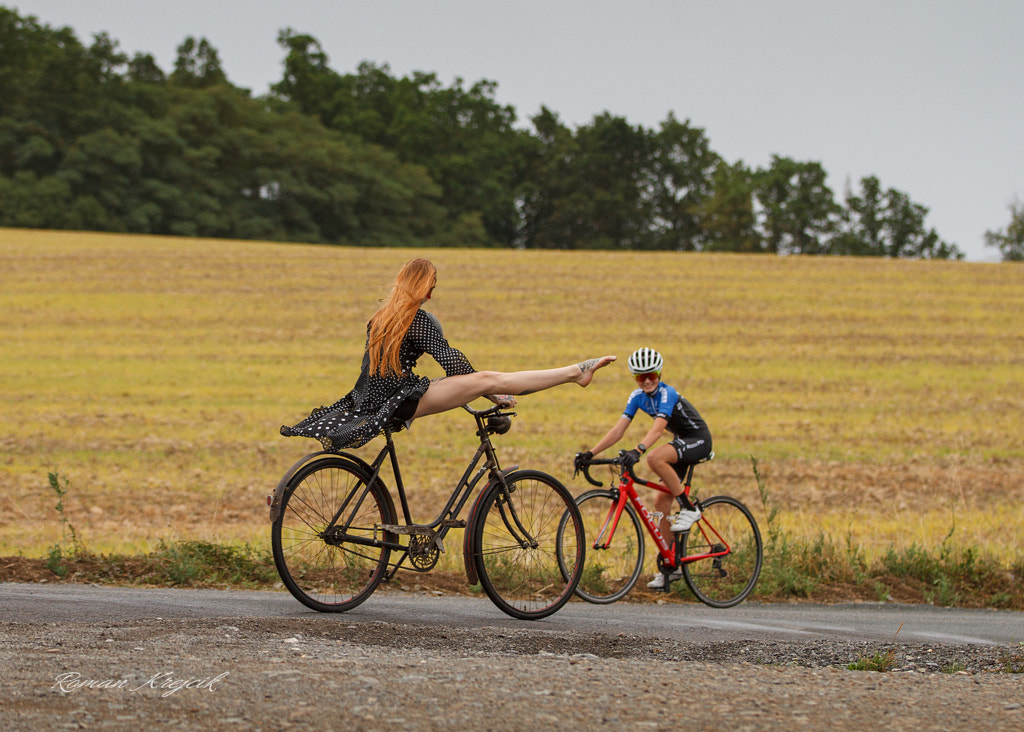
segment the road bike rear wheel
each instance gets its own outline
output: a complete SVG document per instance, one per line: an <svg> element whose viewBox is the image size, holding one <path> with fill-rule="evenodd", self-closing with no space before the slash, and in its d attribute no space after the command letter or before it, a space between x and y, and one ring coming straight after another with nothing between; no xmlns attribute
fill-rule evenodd
<svg viewBox="0 0 1024 732"><path fill-rule="evenodd" d="M682 572L685 582L697 598L711 607L724 608L739 604L751 593L758 579L763 559L762 539L757 524L749 510L739 500L726 496L717 496L699 502L702 515L689 531L681 535ZM706 558L687 563L686 557L710 555Z"/></svg>
<svg viewBox="0 0 1024 732"><path fill-rule="evenodd" d="M518 471L506 477L508 491L499 483L491 483L486 489L471 527L472 539L471 556L483 589L496 606L512 617L527 620L540 619L557 611L570 599L579 581L585 551L583 526L578 509L569 491L554 477L538 471Z"/></svg>
<svg viewBox="0 0 1024 732"><path fill-rule="evenodd" d="M597 604L610 604L622 598L631 591L641 574L645 552L644 528L632 505L625 503L610 542L608 538L612 526L604 527L611 510L618 500L617 492L609 490L590 490L575 499L582 518L587 544L584 568L575 593L586 601ZM608 546L597 548L593 545L598 541Z"/></svg>
<svg viewBox="0 0 1024 732"><path fill-rule="evenodd" d="M298 471L283 494L280 514L272 526L272 544L275 563L282 581L295 598L307 606L321 612L342 612L354 608L371 595L385 576L391 549L381 541L395 542L396 537L379 530L379 524L394 524L391 503L383 486L368 487L369 476L357 465L342 458L326 458L314 462ZM340 507L345 507L336 522L332 522Z"/></svg>

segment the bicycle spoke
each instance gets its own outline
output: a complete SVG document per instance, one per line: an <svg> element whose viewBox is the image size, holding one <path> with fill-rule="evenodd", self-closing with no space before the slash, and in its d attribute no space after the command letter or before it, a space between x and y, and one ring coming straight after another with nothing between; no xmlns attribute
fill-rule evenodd
<svg viewBox="0 0 1024 732"><path fill-rule="evenodd" d="M642 570L645 548L644 529L636 513L630 505L625 504L613 534L608 534L613 522L608 520L617 503L617 494L607 490L587 491L576 499L582 519L588 543L584 568L576 593L586 601L599 604L612 603L625 596L634 586ZM594 548L594 544L600 538L607 548ZM601 537L601 531L607 524L606 533Z"/></svg>
<svg viewBox="0 0 1024 732"><path fill-rule="evenodd" d="M729 607L737 604L747 597L754 587L758 578L763 557L763 550L759 530L749 510L738 501L726 496L717 496L701 502L702 517L682 539L683 575L687 585L698 599L712 607Z"/></svg>
<svg viewBox="0 0 1024 732"><path fill-rule="evenodd" d="M473 527L473 559L485 591L500 608L509 614L524 619L544 617L560 608L570 597L579 575L578 559L571 564L571 571L565 572L560 556L559 542L577 558L582 551L581 525L571 497L554 478L532 471L524 471L509 480L510 494L499 486L491 487ZM562 520L568 510L573 516L567 523Z"/></svg>
<svg viewBox="0 0 1024 732"><path fill-rule="evenodd" d="M280 516L273 526L272 536L275 560L285 586L304 604L321 611L342 611L356 606L368 597L383 578L390 552L387 547L348 542L347 537L374 536L380 524L392 522L380 489L367 490L366 478L358 467L342 458L328 458L312 464L297 473L284 497ZM350 508L344 531L331 523L340 505Z"/></svg>

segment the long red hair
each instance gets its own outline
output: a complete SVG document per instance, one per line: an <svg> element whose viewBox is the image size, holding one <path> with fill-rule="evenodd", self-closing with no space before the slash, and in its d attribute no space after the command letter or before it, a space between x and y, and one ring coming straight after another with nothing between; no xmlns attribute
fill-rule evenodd
<svg viewBox="0 0 1024 732"><path fill-rule="evenodd" d="M370 360L369 369L371 374L384 376L401 374L400 345L418 309L429 296L436 283L436 267L428 260L420 258L408 261L399 271L389 296L371 319L367 347Z"/></svg>

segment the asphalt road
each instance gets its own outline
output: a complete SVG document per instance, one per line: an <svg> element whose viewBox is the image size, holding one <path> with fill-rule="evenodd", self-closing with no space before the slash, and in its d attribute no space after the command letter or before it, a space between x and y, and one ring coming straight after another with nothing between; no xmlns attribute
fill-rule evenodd
<svg viewBox="0 0 1024 732"><path fill-rule="evenodd" d="M958 645L1004 645L1024 641L1024 613L1012 611L970 610L925 606L871 603L834 605L747 603L732 609L714 609L696 604L641 605L622 602L602 607L574 601L546 620L527 622L507 617L485 598L415 594L381 590L356 609L339 615L320 615L305 608L285 592L129 588L68 584L61 585L0 583L0 621L43 623L112 622L158 618L175 619L332 617L349 624L381 622L419 626L442 625L466 629L490 627L552 631L569 630L608 634L626 633L684 641L768 640L791 641L830 639Z"/></svg>

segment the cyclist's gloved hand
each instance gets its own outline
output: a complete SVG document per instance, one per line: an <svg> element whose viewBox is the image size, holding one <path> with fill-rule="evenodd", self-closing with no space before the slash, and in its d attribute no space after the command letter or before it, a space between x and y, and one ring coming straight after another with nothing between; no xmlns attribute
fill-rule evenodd
<svg viewBox="0 0 1024 732"><path fill-rule="evenodd" d="M639 462L641 455L639 451L635 449L627 451L623 454L622 463L624 467L631 467Z"/></svg>
<svg viewBox="0 0 1024 732"><path fill-rule="evenodd" d="M590 450L585 452L577 452L573 462L575 471L578 473L593 457L593 454Z"/></svg>

